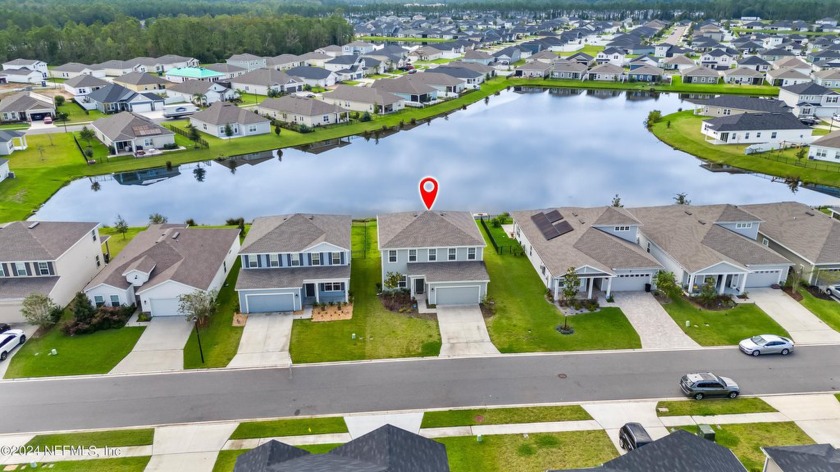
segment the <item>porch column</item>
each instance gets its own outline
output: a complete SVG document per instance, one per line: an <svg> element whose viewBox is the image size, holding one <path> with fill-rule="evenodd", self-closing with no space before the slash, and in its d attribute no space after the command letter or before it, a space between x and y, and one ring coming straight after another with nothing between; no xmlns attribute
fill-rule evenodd
<svg viewBox="0 0 840 472"><path fill-rule="evenodd" d="M344 282L344 292L345 296L344 299L345 303L349 303L349 280L348 280Z"/></svg>
<svg viewBox="0 0 840 472"><path fill-rule="evenodd" d="M719 295L723 295L725 290L727 274L722 274L720 286L718 290Z"/></svg>
<svg viewBox="0 0 840 472"><path fill-rule="evenodd" d="M592 294L594 283L594 278L589 278L585 279L588 286L587 293L587 298L590 299L592 298Z"/></svg>
<svg viewBox="0 0 840 472"><path fill-rule="evenodd" d="M315 282L317 283L312 284L314 285L314 289L316 301L316 303L320 303L319 294L319 283Z"/></svg>
<svg viewBox="0 0 840 472"><path fill-rule="evenodd" d="M559 284L559 279L552 279L553 299L554 303L558 301L560 297L559 292L560 291Z"/></svg>
<svg viewBox="0 0 840 472"><path fill-rule="evenodd" d="M609 298L611 293L611 283L613 279L613 277L612 277L607 278L606 298Z"/></svg>
<svg viewBox="0 0 840 472"><path fill-rule="evenodd" d="M742 273L744 274L739 274L740 279L741 277L740 284L739 293L744 293L747 276L747 273Z"/></svg>
<svg viewBox="0 0 840 472"><path fill-rule="evenodd" d="M687 288L688 293L692 293L695 282L695 276L694 274L690 274L688 284L688 290Z"/></svg>

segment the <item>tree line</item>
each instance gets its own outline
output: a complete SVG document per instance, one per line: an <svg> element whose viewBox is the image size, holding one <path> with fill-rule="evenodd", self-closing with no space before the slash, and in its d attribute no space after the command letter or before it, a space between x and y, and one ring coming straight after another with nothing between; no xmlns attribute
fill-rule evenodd
<svg viewBox="0 0 840 472"><path fill-rule="evenodd" d="M51 24L26 28L16 24L8 25L0 31L0 59L37 58L56 65L68 62L95 63L113 59L127 59L139 56L157 56L173 54L197 58L202 63L220 62L233 54L246 52L262 56L272 56L285 53L300 54L331 44L343 44L352 40L352 29L339 12L327 16L307 17L286 14L261 16L250 14L158 17L142 21L134 17L121 15L109 22L96 21L92 23L70 21L61 26Z"/></svg>

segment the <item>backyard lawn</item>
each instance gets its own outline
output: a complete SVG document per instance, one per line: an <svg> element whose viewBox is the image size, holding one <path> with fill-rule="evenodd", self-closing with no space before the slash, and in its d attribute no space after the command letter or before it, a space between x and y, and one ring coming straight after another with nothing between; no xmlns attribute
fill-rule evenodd
<svg viewBox="0 0 840 472"><path fill-rule="evenodd" d="M758 333L776 334L782 336L790 336L784 329L757 306L752 303L740 304L733 308L727 310L713 311L700 308L683 297L678 297L662 306L680 328L699 344L703 346L736 345L742 340ZM691 322L691 327L685 328L686 319Z"/></svg>
<svg viewBox="0 0 840 472"><path fill-rule="evenodd" d="M421 428L432 428L456 426L470 426L486 424L502 424L592 420L591 416L581 407L577 405L561 406L529 407L523 408L489 408L439 411L428 411L424 413Z"/></svg>
<svg viewBox="0 0 840 472"><path fill-rule="evenodd" d="M348 429L342 416L335 417L303 418L295 418L265 421L259 421L240 423L229 439L265 438L319 434L346 433Z"/></svg>
<svg viewBox="0 0 840 472"><path fill-rule="evenodd" d="M739 398L735 399L706 399L701 402L692 400L680 401L660 401L657 405L657 412L658 416L704 416L734 414L776 412L777 410L759 398ZM668 411L660 411L659 408L667 408Z"/></svg>
<svg viewBox="0 0 840 472"><path fill-rule="evenodd" d="M104 226L99 229L100 237L110 236L107 242L107 246L110 253L112 261L138 233L148 229L145 227L129 227L127 232L124 235L117 232L114 227Z"/></svg>
<svg viewBox="0 0 840 472"><path fill-rule="evenodd" d="M138 429L59 434L37 435L24 446L33 448L44 447L59 447L63 445L87 448L91 446L100 447L120 447L153 445L154 429Z"/></svg>
<svg viewBox="0 0 840 472"><path fill-rule="evenodd" d="M205 362L201 363L201 355L195 330L193 330L184 348L184 365L185 369L226 367L236 354L244 328L232 326L234 312L238 310L238 298L234 289L241 262L237 257L219 293L217 300L218 309L215 315L211 317L208 325L200 328L200 335Z"/></svg>
<svg viewBox="0 0 840 472"><path fill-rule="evenodd" d="M804 298L799 302L834 330L840 331L840 303L833 300L826 300L815 297L804 288L800 288L798 291Z"/></svg>
<svg viewBox="0 0 840 472"><path fill-rule="evenodd" d="M581 49L574 51L564 51L558 54L562 57L567 57L579 53L583 53L591 56L594 58L597 54L606 48L603 46L598 46L589 44L585 44Z"/></svg>
<svg viewBox="0 0 840 472"><path fill-rule="evenodd" d="M290 353L294 363L302 363L424 356L436 356L440 353L441 341L437 323L434 319L414 317L387 311L376 296L376 284L380 282L380 257L377 247L376 222L354 222L352 230L352 245L353 253L351 269L350 291L354 298L353 315L351 320L319 322L308 320L294 320L290 348Z"/></svg>
<svg viewBox="0 0 840 472"><path fill-rule="evenodd" d="M547 470L593 467L616 457L618 453L605 432L601 430L523 435L498 435L484 436L480 443L474 436L443 438L436 440L446 445L451 472L543 472Z"/></svg>
<svg viewBox="0 0 840 472"><path fill-rule="evenodd" d="M98 110L93 110L87 111L76 103L70 100L66 100L60 107L57 107L57 111L63 113L68 113L67 125L78 123L87 122L91 122L103 117L107 116ZM63 126L64 122L55 122L55 126L59 127Z"/></svg>
<svg viewBox="0 0 840 472"><path fill-rule="evenodd" d="M762 423L719 425L713 426L716 433L715 443L730 449L750 472L761 472L766 455L759 448L792 445L801 445L814 444L814 441L793 422L784 422L780 423ZM697 426L688 426L681 428L693 433L697 431Z"/></svg>
<svg viewBox="0 0 840 472"><path fill-rule="evenodd" d="M569 323L575 330L574 335L562 335L554 328L563 323L562 313L545 299L545 287L527 257L507 254L496 255L482 227L481 231L488 243L484 253L484 258L491 281L488 287L489 296L495 301L496 314L486 322L491 339L502 353L525 352L562 351L641 348L640 338L621 310L616 307L603 308L599 311L569 317Z"/></svg>

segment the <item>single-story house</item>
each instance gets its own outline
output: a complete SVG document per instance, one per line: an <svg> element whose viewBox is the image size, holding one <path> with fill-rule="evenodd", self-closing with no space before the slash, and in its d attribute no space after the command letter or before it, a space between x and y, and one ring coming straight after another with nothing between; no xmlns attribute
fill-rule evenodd
<svg viewBox="0 0 840 472"><path fill-rule="evenodd" d="M467 50L461 60L464 62L479 63L479 64L488 65L495 61L494 57L486 52L478 50Z"/></svg>
<svg viewBox="0 0 840 472"><path fill-rule="evenodd" d="M317 52L310 52L302 55L298 56L298 59L301 64L295 67L307 66L323 68L325 63L336 56L333 56Z"/></svg>
<svg viewBox="0 0 840 472"><path fill-rule="evenodd" d="M110 85L107 81L92 75L79 75L65 81L62 85L65 90L72 95L77 101L81 101L86 95L93 91L101 88Z"/></svg>
<svg viewBox="0 0 840 472"><path fill-rule="evenodd" d="M303 65L304 65L304 62L299 56L291 54L282 54L277 56L267 58L266 63L266 67L278 70L286 70Z"/></svg>
<svg viewBox="0 0 840 472"><path fill-rule="evenodd" d="M744 66L740 66L734 69L723 70L724 82L730 84L753 85L762 85L765 79L765 74L754 69Z"/></svg>
<svg viewBox="0 0 840 472"><path fill-rule="evenodd" d="M339 84L335 89L322 95L322 101L336 105L348 110L363 112L386 114L403 109L405 105L405 100L397 95L371 87L362 87Z"/></svg>
<svg viewBox="0 0 840 472"><path fill-rule="evenodd" d="M0 158L0 182L1 182L10 176L11 171L10 171L8 159ZM0 132L0 139L6 139L1 137L3 132ZM5 143L0 143L1 148Z"/></svg>
<svg viewBox="0 0 840 472"><path fill-rule="evenodd" d="M88 222L55 222L18 221L0 224L0 323L21 323L25 322L20 310L23 299L34 292L50 297L58 306L65 306L103 267L102 243L99 237L98 223Z"/></svg>
<svg viewBox="0 0 840 472"><path fill-rule="evenodd" d="M345 302L349 301L349 286L351 270L351 217L342 215L316 215L295 214L255 218L239 252L243 264L235 286L238 295L240 310L244 313L281 312L296 311L314 303Z"/></svg>
<svg viewBox="0 0 840 472"><path fill-rule="evenodd" d="M545 78L549 76L551 68L551 64L539 61L533 61L520 65L514 69L514 77L537 78Z"/></svg>
<svg viewBox="0 0 840 472"><path fill-rule="evenodd" d="M182 82L188 80L196 80L213 82L223 80L227 77L227 74L206 68L200 67L184 67L182 68L175 68L168 70L165 74L165 79L172 82Z"/></svg>
<svg viewBox="0 0 840 472"><path fill-rule="evenodd" d="M631 70L627 73L627 78L629 81L648 82L657 82L661 81L664 75L664 71L654 66L645 65Z"/></svg>
<svg viewBox="0 0 840 472"><path fill-rule="evenodd" d="M21 67L23 68L5 69L1 72L7 83L14 83L33 84L40 85L46 78L42 72Z"/></svg>
<svg viewBox="0 0 840 472"><path fill-rule="evenodd" d="M478 89L485 79L487 73L480 72L469 68L463 67L450 66L440 66L434 69L434 73L449 75L458 79L466 81L465 88L470 89Z"/></svg>
<svg viewBox="0 0 840 472"><path fill-rule="evenodd" d="M198 130L219 138L230 138L266 134L271 131L269 119L265 118L254 112L240 108L229 102L215 102L207 108L190 116L190 123Z"/></svg>
<svg viewBox="0 0 840 472"><path fill-rule="evenodd" d="M204 106L221 101L229 101L235 99L238 95L235 91L228 88L217 82L209 82L203 81L190 80L170 86L166 92L172 103L179 101L197 103Z"/></svg>
<svg viewBox="0 0 840 472"><path fill-rule="evenodd" d="M427 61L432 61L443 58L443 51L438 49L433 46L422 46L408 53L408 57L412 60Z"/></svg>
<svg viewBox="0 0 840 472"><path fill-rule="evenodd" d="M803 144L811 143L813 130L802 123L791 113L783 112L781 113L744 113L735 115L723 116L704 121L701 125L701 131L712 144L738 144L777 143L781 142Z"/></svg>
<svg viewBox="0 0 840 472"><path fill-rule="evenodd" d="M395 79L378 79L373 83L371 87L378 90L391 93L403 99L407 106L422 106L436 102L438 95L438 89L424 83L418 80L413 80L410 78L421 74L414 74L412 75L405 75Z"/></svg>
<svg viewBox="0 0 840 472"><path fill-rule="evenodd" d="M696 115L709 116L713 117L734 115L744 113L781 113L790 112L790 108L782 101L777 99L724 94L710 99L694 99L689 101L697 105L694 111Z"/></svg>
<svg viewBox="0 0 840 472"><path fill-rule="evenodd" d="M696 66L690 68L684 69L679 72L682 78L683 83L706 84L717 84L721 75L716 71L704 66Z"/></svg>
<svg viewBox="0 0 840 472"><path fill-rule="evenodd" d="M820 85L825 87L832 88L840 88L840 69L825 69L814 73L815 82Z"/></svg>
<svg viewBox="0 0 840 472"><path fill-rule="evenodd" d="M119 113L98 119L91 124L91 128L99 140L107 147L112 150L111 154L133 153L138 151L152 149L162 149L175 144L174 132L155 123L150 119L127 110Z"/></svg>
<svg viewBox="0 0 840 472"><path fill-rule="evenodd" d="M421 303L427 300L428 304L447 305L479 304L487 294L487 285L490 280L483 261L483 252L486 245L471 214L467 212L450 212L424 211L383 214L378 215L378 248L381 253L381 277L383 286L389 273L400 274L399 288L409 290L411 295Z"/></svg>
<svg viewBox="0 0 840 472"><path fill-rule="evenodd" d="M103 79L105 76L104 70L99 69L95 69L88 65L80 63L71 62L55 67L49 71L50 76L54 78L70 79L84 75L88 75Z"/></svg>
<svg viewBox="0 0 840 472"><path fill-rule="evenodd" d="M588 80L603 81L623 81L625 77L623 68L608 62L604 62L594 67L587 72L586 77Z"/></svg>
<svg viewBox="0 0 840 472"><path fill-rule="evenodd" d="M120 60L109 60L98 64L94 64L90 66L93 70L101 72L110 77L117 77L135 71L139 71L140 67L139 64L132 62Z"/></svg>
<svg viewBox="0 0 840 472"><path fill-rule="evenodd" d="M260 95L269 95L269 91L281 93L292 93L302 90L306 84L302 79L290 75L283 71L275 69L267 69L263 68L254 70L231 80L231 87L235 90L242 90L249 93Z"/></svg>
<svg viewBox="0 0 840 472"><path fill-rule="evenodd" d="M643 291L647 283L651 284L656 274L663 266L636 243L640 222L623 208L609 207L592 208L558 208L545 210L519 211L513 213L513 236L519 242L544 285L551 291L555 301L561 297L564 276L569 268L574 268L580 279L580 291L586 294L586 298L593 298L594 291L602 291L607 298L613 291Z"/></svg>
<svg viewBox="0 0 840 472"><path fill-rule="evenodd" d="M133 72L114 78L112 82L123 86L130 90L137 92L165 90L168 87L175 84L156 75L154 75L144 72Z"/></svg>
<svg viewBox="0 0 840 472"><path fill-rule="evenodd" d="M220 229L190 228L185 225L153 225L135 236L117 256L83 289L95 306L116 306L136 304L142 311L155 317L184 316L179 309L179 296L193 293L197 291L206 292L218 291L236 260L240 245L238 229Z"/></svg>
<svg viewBox="0 0 840 472"><path fill-rule="evenodd" d="M659 64L662 69L669 71L682 71L696 67L696 65L694 61L681 54L676 54L676 55L662 59Z"/></svg>
<svg viewBox="0 0 840 472"><path fill-rule="evenodd" d="M90 109L94 108L104 113L113 113L122 111L143 112L158 110L162 110L165 102L164 98L151 92L135 92L117 84L110 84L88 93L79 104L85 108Z"/></svg>
<svg viewBox="0 0 840 472"><path fill-rule="evenodd" d="M792 69L806 75L810 74L812 70L811 65L799 58L795 57L787 57L776 60L772 64L772 69Z"/></svg>
<svg viewBox="0 0 840 472"><path fill-rule="evenodd" d="M466 89L466 80L449 75L430 71L426 72L403 76L405 80L419 82L425 84L437 90L438 96L457 97Z"/></svg>
<svg viewBox="0 0 840 472"><path fill-rule="evenodd" d="M677 283L689 293L697 293L705 283L712 283L719 294L729 293L740 294L750 288L768 287L785 281L792 262L756 241L762 219L742 208L728 204L720 205L691 206L675 205L627 209L641 223L638 235L639 245L648 252L668 271L674 273Z"/></svg>
<svg viewBox="0 0 840 472"><path fill-rule="evenodd" d="M809 148L809 159L821 160L840 163L840 131L835 131L826 135L820 136L812 142Z"/></svg>
<svg viewBox="0 0 840 472"><path fill-rule="evenodd" d="M226 60L226 63L234 65L245 69L249 71L267 67L267 58L261 57L248 53L243 54L235 54Z"/></svg>
<svg viewBox="0 0 840 472"><path fill-rule="evenodd" d="M205 64L204 69L221 74L223 75L216 80L223 81L229 81L248 72L246 69L235 65L224 63Z"/></svg>
<svg viewBox="0 0 840 472"><path fill-rule="evenodd" d="M554 79L566 79L581 80L586 73L588 66L577 62L565 60L558 60L553 63L550 73L550 77Z"/></svg>
<svg viewBox="0 0 840 472"><path fill-rule="evenodd" d="M338 80L337 74L324 68L308 66L300 66L288 70L286 73L291 76L301 79L307 85L314 87L329 87L335 85Z"/></svg>
<svg viewBox="0 0 840 472"><path fill-rule="evenodd" d="M829 272L839 275L840 269L840 221L798 202L782 202L776 203L742 205L743 209L761 218L762 222L755 239L765 246L794 263L793 270L804 280L811 284L823 286L838 278L821 278L821 274Z"/></svg>
<svg viewBox="0 0 840 472"><path fill-rule="evenodd" d="M3 122L32 121L38 121L48 116L55 117L55 106L53 100L43 95L33 92L18 92L0 99L0 116Z"/></svg>
<svg viewBox="0 0 840 472"><path fill-rule="evenodd" d="M267 98L258 105L256 109L257 113L280 121L305 125L310 127L314 127L346 122L349 120L349 110L342 108L337 105L312 98L306 98L294 96L285 96L278 98Z"/></svg>
<svg viewBox="0 0 840 472"><path fill-rule="evenodd" d="M0 129L0 156L11 155L14 151L23 150L27 148L26 136L24 131L10 130L6 130ZM9 172L8 161L4 159L4 170L0 170L0 182L7 177Z"/></svg>
<svg viewBox="0 0 840 472"><path fill-rule="evenodd" d="M766 72L766 81L772 85L782 87L807 83L811 82L812 80L810 76L793 68L783 68L779 69L772 69Z"/></svg>

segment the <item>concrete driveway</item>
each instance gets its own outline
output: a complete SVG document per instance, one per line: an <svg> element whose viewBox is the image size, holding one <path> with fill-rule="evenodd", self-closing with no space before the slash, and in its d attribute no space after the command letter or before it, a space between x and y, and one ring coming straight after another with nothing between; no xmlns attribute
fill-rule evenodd
<svg viewBox="0 0 840 472"><path fill-rule="evenodd" d="M644 292L613 292L615 303L619 306L640 336L643 349L684 349L701 347L692 339L686 335L662 307L652 294Z"/></svg>
<svg viewBox="0 0 840 472"><path fill-rule="evenodd" d="M782 291L768 288L769 289L754 289L749 291L749 297L760 308L789 332L794 342L802 344L840 344L840 333L832 329L807 309Z"/></svg>
<svg viewBox="0 0 840 472"><path fill-rule="evenodd" d="M293 315L273 313L271 314L255 314L249 315L242 336L237 353L227 367L236 368L259 367L288 367L291 363L289 352L289 346L293 320Z"/></svg>
<svg viewBox="0 0 840 472"><path fill-rule="evenodd" d="M437 317L442 340L440 357L463 357L499 354L498 350L491 341L482 315L478 305L466 305L464 306L437 306Z"/></svg>
<svg viewBox="0 0 840 472"><path fill-rule="evenodd" d="M184 317L178 316L171 317L155 317L149 324L132 350L110 373L132 373L155 372L183 370L183 349L193 328L193 324L186 321Z"/></svg>
<svg viewBox="0 0 840 472"><path fill-rule="evenodd" d="M0 379L3 379L10 364L12 359L20 350L20 346L10 351L5 361L0 362ZM27 340L31 339L33 335L37 330L37 326L33 325L23 324L21 325L11 325L12 329L22 329L24 332Z"/></svg>
<svg viewBox="0 0 840 472"><path fill-rule="evenodd" d="M639 401L635 402L608 402L585 404L581 405L606 432L620 454L627 452L619 447L619 429L628 422L638 422L644 427L654 440L659 439L667 435L668 431L656 413L656 401Z"/></svg>

